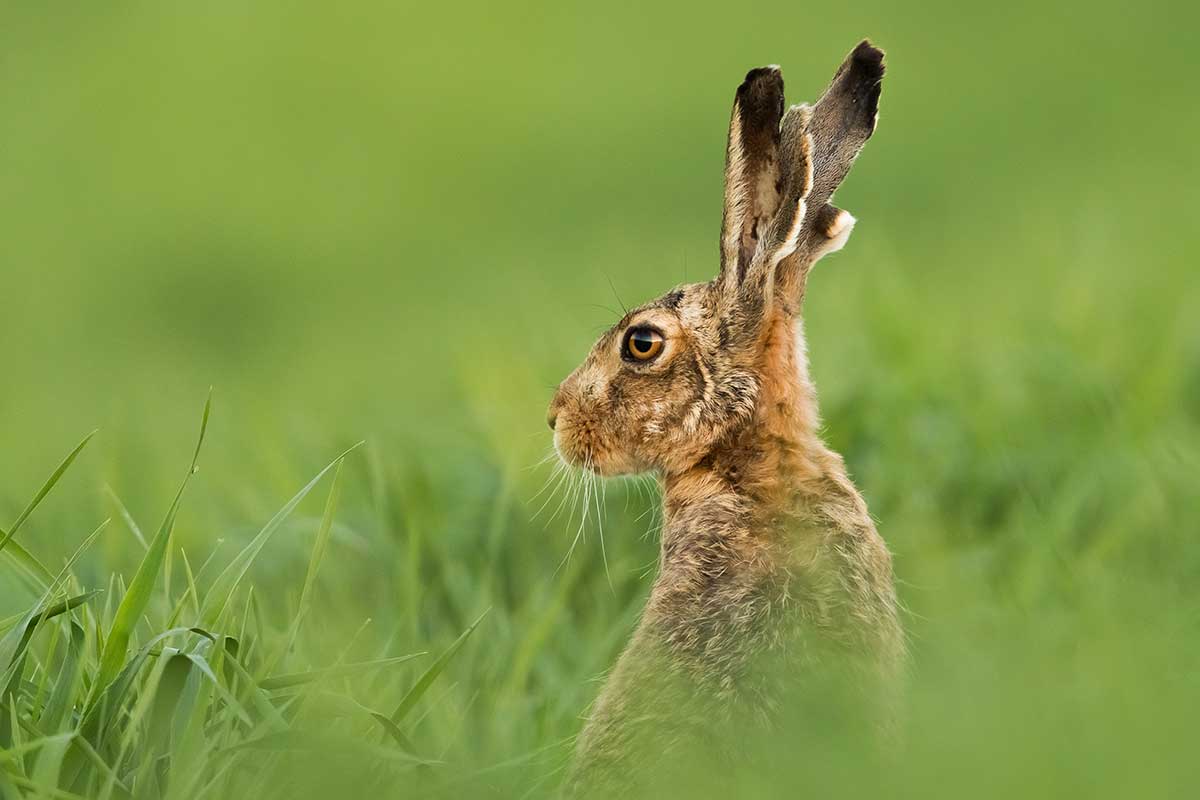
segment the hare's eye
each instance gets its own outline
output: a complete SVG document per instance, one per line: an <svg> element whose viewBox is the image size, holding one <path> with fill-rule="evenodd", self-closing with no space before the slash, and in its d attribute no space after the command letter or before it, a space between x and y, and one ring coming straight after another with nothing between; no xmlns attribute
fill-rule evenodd
<svg viewBox="0 0 1200 800"><path fill-rule="evenodd" d="M663 335L654 329L646 328L635 328L630 330L626 337L624 350L626 357L638 361L647 361L658 355L662 350L664 343Z"/></svg>

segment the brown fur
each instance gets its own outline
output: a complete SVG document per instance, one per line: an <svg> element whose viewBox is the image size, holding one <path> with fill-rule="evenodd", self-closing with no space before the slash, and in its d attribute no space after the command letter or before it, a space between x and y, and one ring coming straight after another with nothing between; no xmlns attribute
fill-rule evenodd
<svg viewBox="0 0 1200 800"><path fill-rule="evenodd" d="M567 791L570 795L609 794L638 783L653 758L703 742L737 713L770 725L788 687L778 685L778 672L756 669L763 661L803 667L832 652L848 656L865 685L888 685L900 666L904 650L889 554L840 458L818 438L819 419L798 313L809 269L822 255L841 246L852 220L828 202L874 128L883 66L881 52L864 42L852 52L815 108L795 107L783 115L783 83L777 67L753 70L736 94L727 156L721 273L713 282L683 286L631 312L600 339L586 359L558 388L549 417L562 458L605 475L650 471L659 474L665 499L660 569L639 625L596 703L580 737ZM626 331L648 325L663 335L665 347L656 358L641 363L621 355ZM653 750L639 745L640 736L653 737Z"/></svg>

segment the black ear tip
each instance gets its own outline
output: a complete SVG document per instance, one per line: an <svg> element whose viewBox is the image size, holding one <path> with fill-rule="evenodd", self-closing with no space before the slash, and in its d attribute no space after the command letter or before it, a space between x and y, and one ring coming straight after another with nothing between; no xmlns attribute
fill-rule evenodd
<svg viewBox="0 0 1200 800"><path fill-rule="evenodd" d="M778 95L783 96L783 82L782 73L779 67L774 65L770 65L753 69L748 72L738 91L738 95L744 97L750 96L761 97Z"/></svg>
<svg viewBox="0 0 1200 800"><path fill-rule="evenodd" d="M782 76L781 70L778 65L768 65L752 69L747 73L744 80L744 84L750 84L761 79L769 79L776 77L781 80Z"/></svg>
<svg viewBox="0 0 1200 800"><path fill-rule="evenodd" d="M884 62L884 51L875 46L868 40L864 38L851 53L850 60L853 66L858 70L881 79L886 69Z"/></svg>
<svg viewBox="0 0 1200 800"><path fill-rule="evenodd" d="M743 113L753 118L773 119L773 124L777 126L783 110L784 96L784 88L782 74L778 66L773 65L750 70L737 92L738 101Z"/></svg>

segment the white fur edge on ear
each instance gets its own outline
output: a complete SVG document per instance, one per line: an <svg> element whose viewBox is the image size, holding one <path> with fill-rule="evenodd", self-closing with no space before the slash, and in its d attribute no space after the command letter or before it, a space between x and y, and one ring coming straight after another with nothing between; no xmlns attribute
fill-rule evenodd
<svg viewBox="0 0 1200 800"><path fill-rule="evenodd" d="M800 152L804 160L805 170L803 181L794 215L788 232L783 242L772 256L770 265L773 270L780 262L794 253L799 244L807 211L807 198L812 189L813 181L813 167L812 158L813 142L811 134L805 133L801 141L801 148Z"/></svg>
<svg viewBox="0 0 1200 800"><path fill-rule="evenodd" d="M737 284L737 256L740 246L742 226L749 202L745 176L745 156L742 140L740 100L735 99L731 117L727 143L727 166L725 178L726 228L722 242L723 257L729 262L726 266L725 279L727 289L735 289Z"/></svg>
<svg viewBox="0 0 1200 800"><path fill-rule="evenodd" d="M818 258L831 253L836 252L844 247L857 221L855 217L845 210L841 210L824 233L828 241L818 248Z"/></svg>
<svg viewBox="0 0 1200 800"><path fill-rule="evenodd" d="M797 202L797 206L790 229L784 241L771 256L770 266L773 270L780 262L794 253L798 245L807 209L805 200L802 196Z"/></svg>

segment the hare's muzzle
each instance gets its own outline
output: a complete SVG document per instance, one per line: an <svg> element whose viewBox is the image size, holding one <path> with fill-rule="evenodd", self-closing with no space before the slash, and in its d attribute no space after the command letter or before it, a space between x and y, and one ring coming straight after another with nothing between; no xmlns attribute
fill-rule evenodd
<svg viewBox="0 0 1200 800"><path fill-rule="evenodd" d="M564 403L562 384L556 390L553 398L548 408L546 419L549 427L553 432L556 428L556 425L559 415Z"/></svg>

